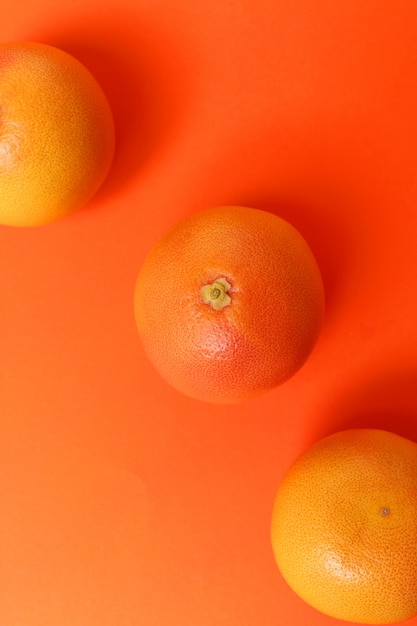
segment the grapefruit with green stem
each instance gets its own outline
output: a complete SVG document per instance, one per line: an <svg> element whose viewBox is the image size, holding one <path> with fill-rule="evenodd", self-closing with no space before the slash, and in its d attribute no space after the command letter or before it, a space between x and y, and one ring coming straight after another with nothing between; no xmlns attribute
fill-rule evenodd
<svg viewBox="0 0 417 626"><path fill-rule="evenodd" d="M307 242L293 226L270 212L241 206L219 206L195 213L170 228L151 249L139 272L134 292L134 310L138 331L146 354L164 379L184 394L204 401L218 403L234 403L255 397L286 381L298 371L308 358L318 338L324 311L324 288L319 268Z"/></svg>

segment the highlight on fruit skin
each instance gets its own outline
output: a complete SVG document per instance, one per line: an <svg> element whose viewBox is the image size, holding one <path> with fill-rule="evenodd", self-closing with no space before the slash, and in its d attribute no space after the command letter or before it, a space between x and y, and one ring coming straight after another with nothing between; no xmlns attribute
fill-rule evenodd
<svg viewBox="0 0 417 626"><path fill-rule="evenodd" d="M115 138L114 122L109 103L101 87L86 67L69 53L50 45L34 42L9 42L0 44L0 225L21 227L38 226L55 221L86 205L102 184L108 173L114 156Z"/></svg>
<svg viewBox="0 0 417 626"><path fill-rule="evenodd" d="M338 432L319 440L302 453L286 472L278 487L271 518L271 538L273 554L282 576L292 590L307 603L319 611L337 619L364 624L390 624L400 622L417 615L417 443L388 431L369 428L358 428Z"/></svg>
<svg viewBox="0 0 417 626"><path fill-rule="evenodd" d="M286 221L267 211L241 206L222 206L207 209L193 214L177 223L165 233L149 252L139 271L134 292L134 313L138 331L144 351L161 376L177 390L195 399L215 403L235 403L255 397L288 380L304 365L318 338L324 314L324 289L320 271L310 248L300 233Z"/></svg>

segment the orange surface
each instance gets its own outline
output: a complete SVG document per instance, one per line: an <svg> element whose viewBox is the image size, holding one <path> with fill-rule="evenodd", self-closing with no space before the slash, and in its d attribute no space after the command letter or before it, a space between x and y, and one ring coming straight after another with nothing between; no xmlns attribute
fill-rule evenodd
<svg viewBox="0 0 417 626"><path fill-rule="evenodd" d="M296 456L311 442L342 427L380 426L417 440L417 300L415 289L417 258L417 7L414 0L298 0L147 0L71 0L65 4L44 0L2 0L1 40L36 40L60 46L84 62L102 84L114 111L118 141L115 163L106 184L88 207L60 222L34 230L0 228L0 622L2 626L253 626L331 625L336 622L310 608L289 589L276 568L269 539L270 516L277 485ZM182 396L163 382L142 353L133 318L133 289L139 266L159 234L179 219L199 209L220 204L242 204L275 211L296 226L310 244L322 270L327 294L327 312L323 332L307 365L286 385L243 405L214 407Z"/></svg>

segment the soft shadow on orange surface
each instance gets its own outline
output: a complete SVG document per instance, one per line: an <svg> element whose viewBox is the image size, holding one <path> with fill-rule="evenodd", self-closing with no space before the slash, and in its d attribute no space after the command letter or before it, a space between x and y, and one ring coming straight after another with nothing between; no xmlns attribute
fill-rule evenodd
<svg viewBox="0 0 417 626"><path fill-rule="evenodd" d="M75 30L58 28L51 34L46 33L40 40L65 50L77 58L91 71L102 87L108 99L114 115L116 131L116 155L110 174L96 197L116 192L135 176L140 179L140 173L159 152L167 149L173 136L180 128L187 111L190 82L187 78L181 42L175 41L173 33L161 32L160 26L138 22L137 18L122 22L113 17L93 28L90 21L86 20L85 28L78 22Z"/></svg>
<svg viewBox="0 0 417 626"><path fill-rule="evenodd" d="M337 402L330 406L322 424L317 421L315 427L312 441L337 431L354 428L373 428L387 430L417 442L417 362L415 368L400 366L379 376L376 374L363 380L362 384L355 383L351 388L348 386Z"/></svg>

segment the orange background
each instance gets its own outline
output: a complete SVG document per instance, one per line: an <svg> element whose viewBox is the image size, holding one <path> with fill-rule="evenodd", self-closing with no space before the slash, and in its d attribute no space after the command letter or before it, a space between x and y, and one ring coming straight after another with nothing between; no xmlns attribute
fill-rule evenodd
<svg viewBox="0 0 417 626"><path fill-rule="evenodd" d="M69 0L2 0L0 40L36 40L60 46L84 62L103 86L114 112L119 143L113 169L98 195L86 208L56 224L30 230L0 228L0 626L292 626L296 624L328 625L338 623L307 606L284 583L273 561L269 538L270 515L275 491L287 467L304 448L322 435L351 426L383 427L417 440L417 5L414 0L123 0ZM136 332L132 307L134 280L144 256L161 233L182 217L209 206L231 203L271 210L292 222L310 243L322 270L327 296L327 315L322 333L310 360L291 381L258 399L233 407L211 405L188 399L166 385L144 357Z"/></svg>

